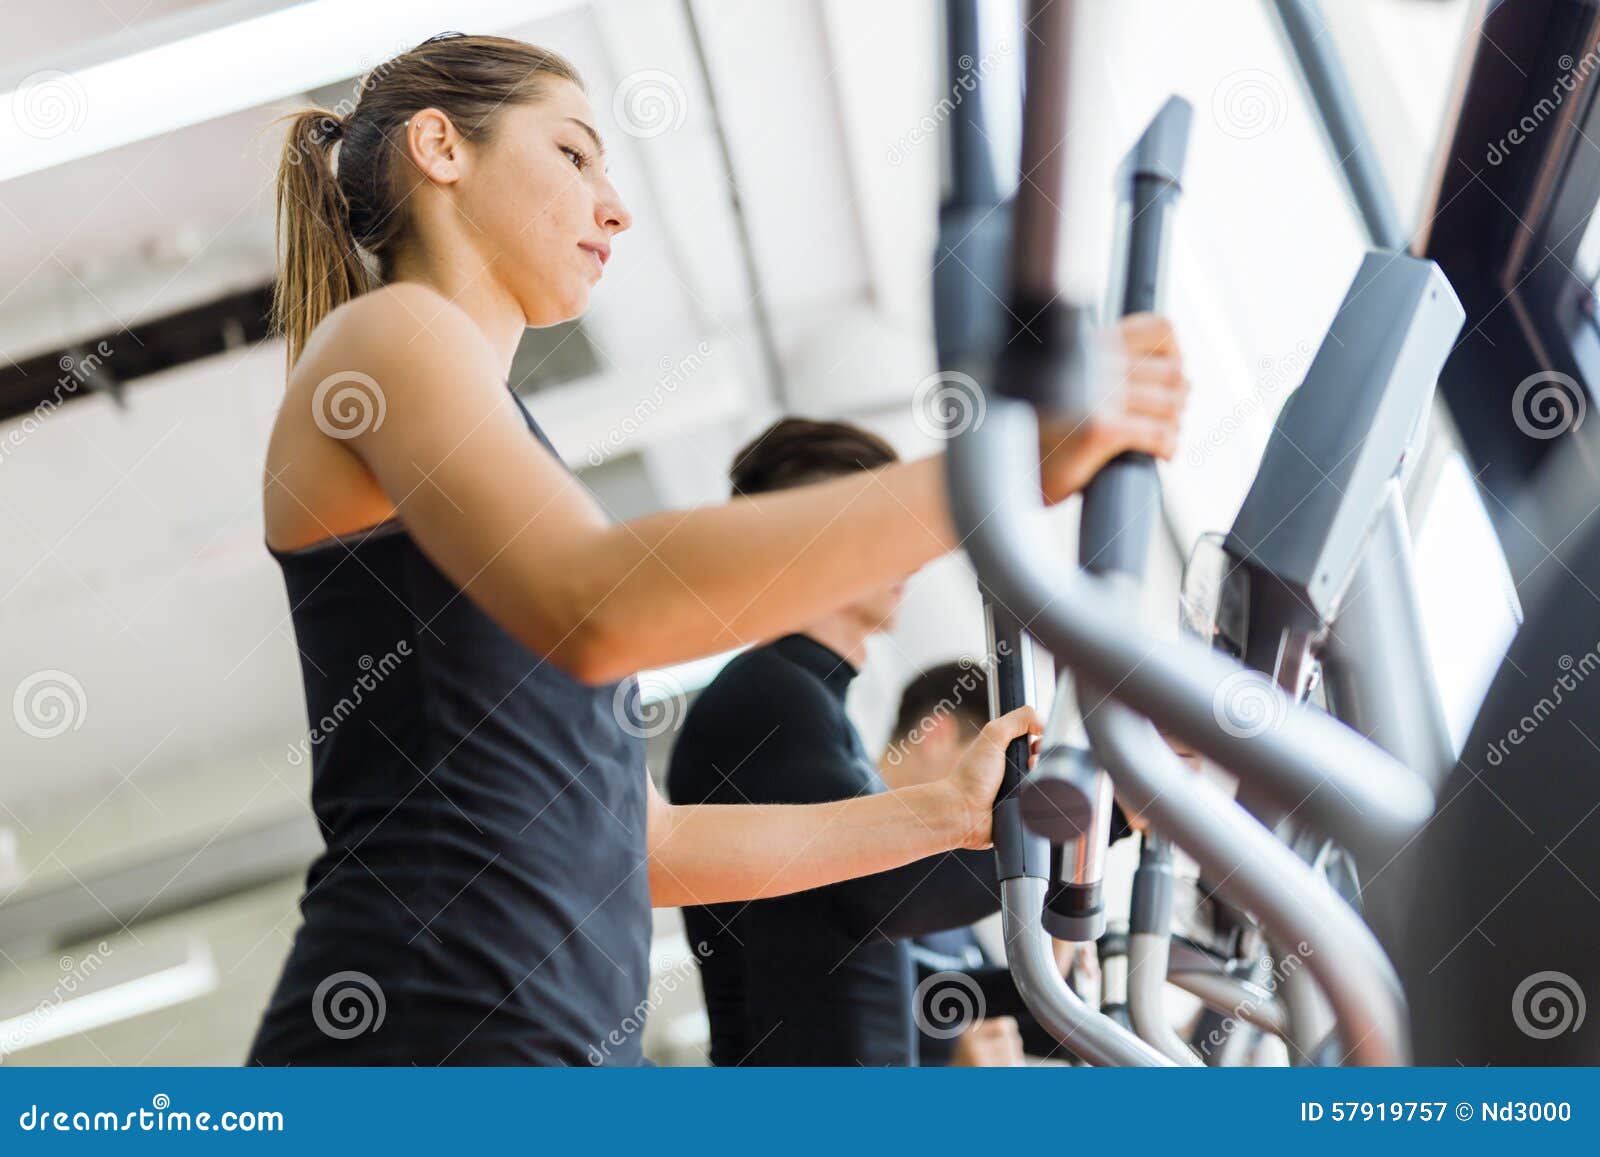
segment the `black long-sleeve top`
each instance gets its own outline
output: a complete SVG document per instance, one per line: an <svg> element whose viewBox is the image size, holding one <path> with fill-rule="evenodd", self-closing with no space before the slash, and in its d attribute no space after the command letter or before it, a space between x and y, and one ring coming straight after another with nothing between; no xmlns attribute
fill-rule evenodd
<svg viewBox="0 0 1600 1157"><path fill-rule="evenodd" d="M922 1015L918 1018L920 1066L944 1066L950 1063L966 1008L986 1017L1009 1016L1016 1018L1025 1052L1036 1057L1070 1060L1075 1057L1032 1017L1008 968L990 958L970 926L919 936L911 945ZM940 1004L942 994L955 1003ZM952 972L965 979L951 980Z"/></svg>
<svg viewBox="0 0 1600 1157"><path fill-rule="evenodd" d="M917 1037L910 1007L915 977L906 939L941 930L964 927L998 909L999 900L993 853L954 851L885 872L783 897L684 909L687 932L697 951L711 1027L712 1062L718 1065L911 1065L917 1062ZM845 711L845 695L856 670L835 652L807 636L791 635L736 657L702 693L689 712L671 757L666 790L675 803L816 803L884 791L885 787Z"/></svg>

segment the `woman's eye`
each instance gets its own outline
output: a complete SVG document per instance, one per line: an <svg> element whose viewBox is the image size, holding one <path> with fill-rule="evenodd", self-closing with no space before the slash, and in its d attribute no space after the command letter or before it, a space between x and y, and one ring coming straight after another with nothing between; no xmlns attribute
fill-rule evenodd
<svg viewBox="0 0 1600 1157"><path fill-rule="evenodd" d="M584 169L588 162L587 156L577 149L566 146L562 146L561 151L571 159L576 167L580 170Z"/></svg>

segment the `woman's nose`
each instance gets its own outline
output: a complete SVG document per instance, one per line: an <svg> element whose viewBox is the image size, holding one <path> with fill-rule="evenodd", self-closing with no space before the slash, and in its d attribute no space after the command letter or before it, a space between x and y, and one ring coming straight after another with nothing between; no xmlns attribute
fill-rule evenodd
<svg viewBox="0 0 1600 1157"><path fill-rule="evenodd" d="M597 220L602 227L613 233L620 233L631 227L632 216L615 189L608 184L597 203Z"/></svg>

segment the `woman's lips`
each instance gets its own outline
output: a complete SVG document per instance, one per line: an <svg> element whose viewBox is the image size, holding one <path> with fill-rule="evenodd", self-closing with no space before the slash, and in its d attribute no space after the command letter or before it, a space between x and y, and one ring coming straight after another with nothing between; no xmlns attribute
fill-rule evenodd
<svg viewBox="0 0 1600 1157"><path fill-rule="evenodd" d="M595 246L583 244L579 248L591 255L595 263L597 274L602 273L606 262L609 258L609 251Z"/></svg>

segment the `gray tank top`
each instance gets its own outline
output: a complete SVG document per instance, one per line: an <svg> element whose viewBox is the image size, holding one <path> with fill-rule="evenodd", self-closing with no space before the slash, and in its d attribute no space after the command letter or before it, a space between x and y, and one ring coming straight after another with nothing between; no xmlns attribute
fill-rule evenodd
<svg viewBox="0 0 1600 1157"><path fill-rule="evenodd" d="M578 682L515 640L437 569L396 520L352 537L275 555L284 575L300 655L310 730L305 750L312 766L312 806L327 846L307 875L301 926L250 1053L252 1064L639 1064L642 1058L637 1010L646 1000L651 921L645 854L646 787L643 740L623 723L637 710L635 681L594 687ZM523 407L530 433L555 452Z"/></svg>

